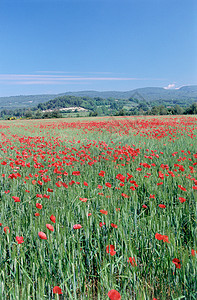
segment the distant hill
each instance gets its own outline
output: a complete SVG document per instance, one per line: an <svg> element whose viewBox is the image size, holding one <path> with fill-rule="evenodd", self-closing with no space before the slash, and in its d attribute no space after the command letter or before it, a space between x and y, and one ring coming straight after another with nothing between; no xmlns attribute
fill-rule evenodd
<svg viewBox="0 0 197 300"><path fill-rule="evenodd" d="M93 98L98 97L106 99L112 98L115 99L126 99L133 98L137 99L141 102L154 102L159 104L168 102L171 104L175 103L184 106L192 103L197 101L197 84L192 86L184 86L178 89L167 89L158 87L154 87L140 88L129 91L121 92L123 91L106 91L102 92L96 91L87 91L71 92L67 92L59 94L33 95L27 95L4 97L0 97L0 109L7 109L28 108L36 106L40 103L44 103L50 100L63 96L67 96L86 97Z"/></svg>
<svg viewBox="0 0 197 300"><path fill-rule="evenodd" d="M4 97L0 97L0 109L8 109L25 108L32 107L38 105L39 103L43 103L55 98L58 95L54 94L48 94L44 95L44 94L42 95L24 95L16 96Z"/></svg>

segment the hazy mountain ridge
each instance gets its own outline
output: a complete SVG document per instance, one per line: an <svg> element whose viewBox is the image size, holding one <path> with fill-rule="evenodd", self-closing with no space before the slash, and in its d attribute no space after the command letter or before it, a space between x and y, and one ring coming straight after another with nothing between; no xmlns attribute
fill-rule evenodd
<svg viewBox="0 0 197 300"><path fill-rule="evenodd" d="M62 96L68 95L80 97L88 97L92 98L97 97L108 99L106 98L125 99L134 98L141 101L145 101L149 102L156 101L160 102L163 101L167 101L180 100L184 104L188 104L197 101L197 85L190 86L184 86L178 89L168 89L157 87L152 87L140 88L129 91L105 91L101 92L97 91L88 91L68 92L57 94L28 95L13 96L7 97L0 97L0 109L26 108L35 106L37 105Z"/></svg>

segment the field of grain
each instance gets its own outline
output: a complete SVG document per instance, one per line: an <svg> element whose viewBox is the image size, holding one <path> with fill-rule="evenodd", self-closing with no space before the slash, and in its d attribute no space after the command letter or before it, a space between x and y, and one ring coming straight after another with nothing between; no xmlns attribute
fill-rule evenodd
<svg viewBox="0 0 197 300"><path fill-rule="evenodd" d="M189 116L167 117L116 117L57 120L0 121L0 178L1 182L0 191L0 299L33 299L37 300L50 299L98 299L102 300L155 299L159 300L170 299L196 299L196 270L197 248L196 238L197 162L197 118Z"/></svg>

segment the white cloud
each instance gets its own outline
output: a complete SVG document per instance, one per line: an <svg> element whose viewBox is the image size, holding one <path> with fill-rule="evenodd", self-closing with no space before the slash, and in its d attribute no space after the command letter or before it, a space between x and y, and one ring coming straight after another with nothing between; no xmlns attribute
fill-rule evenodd
<svg viewBox="0 0 197 300"><path fill-rule="evenodd" d="M174 89L175 88L175 84L168 84L168 86L166 87L163 88L165 89Z"/></svg>
<svg viewBox="0 0 197 300"><path fill-rule="evenodd" d="M9 84L27 85L36 84L64 84L70 82L76 82L107 81L133 81L150 80L150 78L146 78L124 77L116 77L108 76L110 77L104 76L106 77L100 76L101 77L95 76L97 77L91 76L67 75L61 74L63 75L52 74L54 75L44 74L12 74L0 74L0 83ZM158 79L151 79L154 80L160 80Z"/></svg>

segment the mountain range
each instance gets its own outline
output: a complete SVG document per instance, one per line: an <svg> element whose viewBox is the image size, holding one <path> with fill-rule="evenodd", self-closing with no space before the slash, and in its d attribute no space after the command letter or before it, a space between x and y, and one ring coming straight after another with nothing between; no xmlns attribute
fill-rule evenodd
<svg viewBox="0 0 197 300"><path fill-rule="evenodd" d="M34 107L40 103L44 103L55 98L67 95L75 96L80 97L89 97L91 98L98 97L106 99L112 98L115 99L127 99L132 98L137 99L141 102L158 102L158 104L164 103L168 102L173 103L173 102L184 105L188 105L194 102L197 102L197 85L193 85L189 86L184 86L178 89L167 89L159 87L152 87L140 88L129 91L89 91L67 92L59 94L53 94L31 95L25 95L5 97L0 97L0 109L12 109Z"/></svg>

